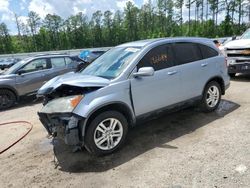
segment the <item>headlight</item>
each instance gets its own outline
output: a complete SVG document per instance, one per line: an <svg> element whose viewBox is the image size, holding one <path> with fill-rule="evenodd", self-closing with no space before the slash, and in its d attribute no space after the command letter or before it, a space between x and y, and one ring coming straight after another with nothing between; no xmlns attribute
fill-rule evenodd
<svg viewBox="0 0 250 188"><path fill-rule="evenodd" d="M70 99L70 105L74 108L79 104L83 97L82 95L78 95L78 96L73 97L75 98Z"/></svg>
<svg viewBox="0 0 250 188"><path fill-rule="evenodd" d="M78 105L83 98L85 96L81 95L76 95L72 96L64 97L56 99L55 99L51 101L42 108L41 113L68 113L72 112L74 108Z"/></svg>
<svg viewBox="0 0 250 188"><path fill-rule="evenodd" d="M225 56L226 58L227 56L226 51L224 47L222 46L220 47L219 47L221 54Z"/></svg>

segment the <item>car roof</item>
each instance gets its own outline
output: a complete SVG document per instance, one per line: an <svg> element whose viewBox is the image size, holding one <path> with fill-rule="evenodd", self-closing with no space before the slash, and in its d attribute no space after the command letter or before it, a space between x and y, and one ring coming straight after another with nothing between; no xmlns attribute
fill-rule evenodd
<svg viewBox="0 0 250 188"><path fill-rule="evenodd" d="M38 54L30 57L36 58L41 57L67 57L65 56L69 57L70 55L66 53L60 54L57 53L53 54Z"/></svg>
<svg viewBox="0 0 250 188"><path fill-rule="evenodd" d="M173 42L195 42L205 44L211 45L212 42L211 39L198 37L174 37L170 38L160 38L152 39L142 40L131 42L130 42L123 44L122 44L117 47L144 47L155 43L162 42L170 43Z"/></svg>

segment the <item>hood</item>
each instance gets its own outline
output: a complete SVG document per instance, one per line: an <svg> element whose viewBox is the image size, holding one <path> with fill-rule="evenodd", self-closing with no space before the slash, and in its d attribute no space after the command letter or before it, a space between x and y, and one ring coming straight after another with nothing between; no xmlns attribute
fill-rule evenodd
<svg viewBox="0 0 250 188"><path fill-rule="evenodd" d="M6 75L2 73L2 75L0 72L0 82L4 80L10 80L14 78L16 76L12 74L8 74Z"/></svg>
<svg viewBox="0 0 250 188"><path fill-rule="evenodd" d="M245 48L250 48L250 39L238 39L240 40L236 40L228 42L224 47L225 48L231 48L235 49L240 48L238 49Z"/></svg>
<svg viewBox="0 0 250 188"><path fill-rule="evenodd" d="M83 88L84 87L103 87L108 85L110 81L107 79L99 77L86 75L82 75L81 73L72 73L74 72L66 74L56 77L49 81L39 89L38 94L38 95L42 95L51 93L54 90L63 85L65 85L79 87Z"/></svg>

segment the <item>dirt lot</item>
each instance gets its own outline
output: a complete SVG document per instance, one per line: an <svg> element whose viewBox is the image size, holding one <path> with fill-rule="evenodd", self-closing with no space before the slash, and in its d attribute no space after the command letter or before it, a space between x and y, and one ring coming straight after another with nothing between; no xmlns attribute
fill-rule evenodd
<svg viewBox="0 0 250 188"><path fill-rule="evenodd" d="M92 157L85 151L72 153L70 148L60 144L59 140L54 140L54 146L51 140L46 138L46 132L39 122L36 112L41 108L41 104L37 102L28 103L24 102L15 108L0 113L0 123L17 120L26 120L34 123L34 128L26 138L9 150L0 156L0 187L124 187L169 187L174 188L195 187L224 187L229 188L250 187L250 76L243 75L232 80L230 88L225 95L219 109L215 113L205 114L196 109L187 109L161 118L136 127L130 133L125 146L118 152L109 156L98 158ZM0 128L0 135L1 147L19 134L24 132L25 126ZM54 161L55 154L58 166Z"/></svg>

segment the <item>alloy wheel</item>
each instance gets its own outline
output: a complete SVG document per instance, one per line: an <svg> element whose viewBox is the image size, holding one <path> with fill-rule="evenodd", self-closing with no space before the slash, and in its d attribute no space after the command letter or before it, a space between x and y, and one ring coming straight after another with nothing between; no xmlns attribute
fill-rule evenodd
<svg viewBox="0 0 250 188"><path fill-rule="evenodd" d="M123 127L121 123L118 119L114 118L108 118L99 123L95 130L94 135L94 140L95 144L99 149L104 150L111 150L118 145L122 138L123 134Z"/></svg>
<svg viewBox="0 0 250 188"><path fill-rule="evenodd" d="M215 86L214 85L210 87L207 92L206 101L208 106L212 108L216 106L218 103L220 95L219 94L219 89Z"/></svg>

